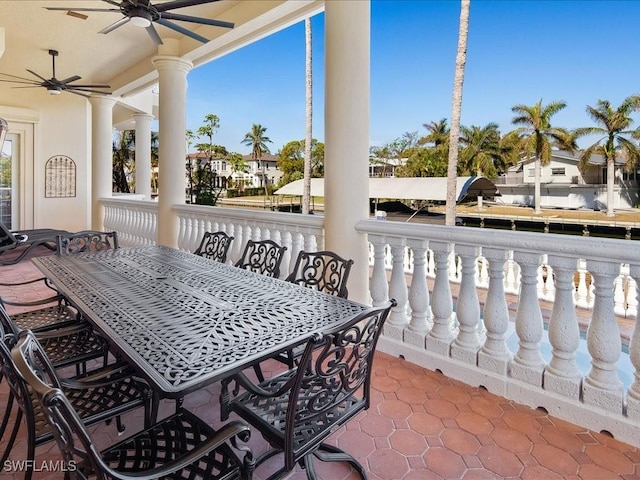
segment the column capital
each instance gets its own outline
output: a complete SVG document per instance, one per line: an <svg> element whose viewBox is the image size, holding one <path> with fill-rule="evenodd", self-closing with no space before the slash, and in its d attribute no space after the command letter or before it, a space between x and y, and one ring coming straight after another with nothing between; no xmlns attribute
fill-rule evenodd
<svg viewBox="0 0 640 480"><path fill-rule="evenodd" d="M163 70L175 70L180 71L186 74L193 68L193 63L190 61L180 57L167 55L158 55L153 57L151 61L156 70L160 71Z"/></svg>
<svg viewBox="0 0 640 480"><path fill-rule="evenodd" d="M107 107L112 108L117 102L117 98L111 96L103 95L92 95L87 98L92 106L93 107Z"/></svg>
<svg viewBox="0 0 640 480"><path fill-rule="evenodd" d="M139 121L152 121L155 117L152 115L144 113L136 113L132 115L132 117L136 123Z"/></svg>

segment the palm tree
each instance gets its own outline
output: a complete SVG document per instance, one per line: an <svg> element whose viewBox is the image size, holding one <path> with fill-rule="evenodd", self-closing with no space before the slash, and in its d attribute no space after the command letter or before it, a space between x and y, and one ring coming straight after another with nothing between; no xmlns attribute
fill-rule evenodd
<svg viewBox="0 0 640 480"><path fill-rule="evenodd" d="M449 128L447 124L447 119L444 118L437 122L433 121L427 124L423 124L423 126L429 133L418 140L418 145L423 145L427 143L433 143L436 148L448 145L449 137Z"/></svg>
<svg viewBox="0 0 640 480"><path fill-rule="evenodd" d="M516 115L512 120L513 125L522 125L513 131L520 137L519 148L527 157L535 156L535 188L534 193L535 213L540 213L540 180L541 166L549 163L554 146L573 152L576 147L575 140L571 133L564 128L552 127L551 122L551 117L566 107L566 103L562 101L555 101L545 106L542 105L542 100L531 106L519 104L511 108Z"/></svg>
<svg viewBox="0 0 640 480"><path fill-rule="evenodd" d="M452 100L452 107L451 126L449 134L449 150L447 176L445 218L445 225L455 225L457 181L458 143L459 137L464 75L466 62L467 40L468 35L469 19L470 0L461 0L461 10L459 24L459 32Z"/></svg>
<svg viewBox="0 0 640 480"><path fill-rule="evenodd" d="M496 164L501 156L500 141L500 134L496 123L492 122L483 127L473 126L469 127L461 126L460 142L462 146L460 153L463 169L471 174L479 176L483 175L492 177L497 174Z"/></svg>
<svg viewBox="0 0 640 480"><path fill-rule="evenodd" d="M304 182L302 201L302 214L310 214L311 198L311 165L312 161L311 157L312 153L312 93L312 37L311 22L310 18L305 18L305 30L306 74L306 130L305 143L304 166Z"/></svg>
<svg viewBox="0 0 640 480"><path fill-rule="evenodd" d="M271 152L265 143L271 143L271 141L265 134L267 128L259 124L253 124L251 130L247 133L242 141L243 145L251 146L251 155L253 160L260 162L262 154L269 153ZM262 169L261 184L264 188L265 196L267 193L267 187L265 179L265 171L264 164L262 161Z"/></svg>
<svg viewBox="0 0 640 480"><path fill-rule="evenodd" d="M574 131L574 136L578 138L587 135L600 135L597 140L582 152L580 159L580 169L583 173L594 153L600 153L605 156L607 168L607 216L613 216L615 163L616 156L625 156L627 161L626 168L630 169L634 168L640 157L640 149L629 137L637 136L638 131L629 130L633 121L630 116L632 112L640 110L640 95L634 95L625 99L619 107L614 110L609 101L598 100L597 107L587 106L587 113L598 126L579 128Z"/></svg>
<svg viewBox="0 0 640 480"><path fill-rule="evenodd" d="M131 173L132 167L132 162L135 156L135 131L131 130L119 131L113 143L113 192L130 193L130 188L127 177Z"/></svg>

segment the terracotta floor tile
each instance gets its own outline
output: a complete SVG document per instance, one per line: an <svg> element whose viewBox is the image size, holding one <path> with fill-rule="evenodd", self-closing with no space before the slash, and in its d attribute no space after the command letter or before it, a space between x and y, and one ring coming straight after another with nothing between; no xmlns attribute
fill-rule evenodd
<svg viewBox="0 0 640 480"><path fill-rule="evenodd" d="M561 480L565 477L555 472L551 471L544 467L540 466L535 466L533 467L525 467L522 472L521 475L522 480Z"/></svg>
<svg viewBox="0 0 640 480"><path fill-rule="evenodd" d="M413 413L408 419L408 425L417 432L425 436L430 435L438 435L444 428L443 424L438 417L427 413Z"/></svg>
<svg viewBox="0 0 640 480"><path fill-rule="evenodd" d="M445 446L456 453L462 455L475 455L481 446L476 437L472 434L466 431L459 429L445 429L440 436Z"/></svg>
<svg viewBox="0 0 640 480"><path fill-rule="evenodd" d="M424 458L428 469L445 478L461 478L466 470L466 466L461 456L446 448L431 447L425 454Z"/></svg>
<svg viewBox="0 0 640 480"><path fill-rule="evenodd" d="M575 459L571 455L557 447L550 445L535 445L533 448L531 453L541 465L549 469L562 475L573 475L577 474L579 465Z"/></svg>
<svg viewBox="0 0 640 480"><path fill-rule="evenodd" d="M580 468L578 473L580 477L586 480L590 479L605 480L618 480L621 478L621 474L616 473L606 469L594 464L587 465L582 465Z"/></svg>
<svg viewBox="0 0 640 480"><path fill-rule="evenodd" d="M531 451L533 445L529 438L523 433L510 428L497 427L492 432L492 437L497 445L513 453L527 453Z"/></svg>
<svg viewBox="0 0 640 480"><path fill-rule="evenodd" d="M405 456L391 449L386 449L384 450L376 450L375 455L371 455L368 459L368 464L371 471L383 478L394 479L401 479L409 470L409 466Z"/></svg>
<svg viewBox="0 0 640 480"><path fill-rule="evenodd" d="M478 452L478 456L484 467L489 470L503 477L518 477L524 468L517 456L510 452L496 445L488 445L480 448Z"/></svg>
<svg viewBox="0 0 640 480"><path fill-rule="evenodd" d="M584 452L592 459L594 464L611 471L620 474L629 474L634 473L635 467L628 457L622 453L611 448L605 445L587 445Z"/></svg>
<svg viewBox="0 0 640 480"><path fill-rule="evenodd" d="M411 430L398 430L393 432L389 438L391 448L404 455L419 455L423 454L427 447L425 437Z"/></svg>
<svg viewBox="0 0 640 480"><path fill-rule="evenodd" d="M571 453L584 451L585 445L579 436L574 433L555 426L555 425L543 426L540 435L551 444Z"/></svg>
<svg viewBox="0 0 640 480"><path fill-rule="evenodd" d="M541 426L534 417L526 412L505 412L502 418L509 428L515 429L525 434L539 433Z"/></svg>
<svg viewBox="0 0 640 480"><path fill-rule="evenodd" d="M472 412L463 412L456 416L455 419L459 427L475 435L489 435L493 429L491 422L485 417Z"/></svg>

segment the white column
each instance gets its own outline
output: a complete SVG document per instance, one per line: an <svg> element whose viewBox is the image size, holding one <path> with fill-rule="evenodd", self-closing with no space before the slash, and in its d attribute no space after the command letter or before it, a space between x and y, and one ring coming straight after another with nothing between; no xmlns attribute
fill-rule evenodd
<svg viewBox="0 0 640 480"><path fill-rule="evenodd" d="M370 0L354 1L333 0L325 4L325 224L325 247L355 261L349 280L350 299L369 304L368 285L368 252L366 235L355 231L356 222L369 217L368 166L369 144L369 90L370 68Z"/></svg>
<svg viewBox="0 0 640 480"><path fill-rule="evenodd" d="M104 230L104 220L105 214L103 205L98 201L103 198L112 196L112 182L113 176L112 172L113 152L112 148L113 138L113 107L117 101L113 98L106 96L93 96L88 99L92 107L91 111L92 121L92 151L91 174L91 199L92 205L91 228L100 231Z"/></svg>
<svg viewBox="0 0 640 480"><path fill-rule="evenodd" d="M185 169L186 147L185 137L186 123L186 101L187 81L186 77L192 66L191 62L175 56L167 55L160 55L151 59L159 74L159 137L161 141L159 147L159 163L158 182L159 186L158 209L158 244L176 248L178 246L179 218L172 210L173 204L185 204Z"/></svg>
<svg viewBox="0 0 640 480"><path fill-rule="evenodd" d="M145 194L145 200L151 200L151 122L154 116L145 114L134 114L133 118L135 122L135 190L136 194Z"/></svg>

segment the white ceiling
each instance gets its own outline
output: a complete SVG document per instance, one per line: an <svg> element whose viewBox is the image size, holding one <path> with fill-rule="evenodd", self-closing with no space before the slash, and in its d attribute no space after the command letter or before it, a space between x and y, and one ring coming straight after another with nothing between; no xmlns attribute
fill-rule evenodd
<svg viewBox="0 0 640 480"><path fill-rule="evenodd" d="M85 20L68 15L65 11L51 11L44 8L48 6L82 8L115 8L107 3L99 0L2 0L0 4L0 28L5 28L5 50L0 60L0 72L32 79L26 68L50 79L52 67L48 49L60 51L56 61L56 78L63 79L75 75L83 77L81 83L105 83L111 85L114 95L126 95L154 84L157 77L150 59L158 53L157 47L145 30L128 23L107 34L97 34L100 30L123 17L120 13L100 12L78 12L88 16ZM242 0L222 0L213 3L173 10L174 13L212 18L235 23L235 28L231 29L180 22L175 22L209 39L209 43L203 44L156 23L156 29L162 39L175 39L179 41L179 55L191 60L196 66L205 63L299 21L322 10L324 2L316 0ZM0 82L0 105L10 98L12 84ZM155 5L168 0L151 0Z"/></svg>

